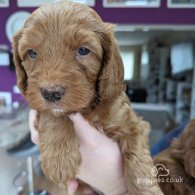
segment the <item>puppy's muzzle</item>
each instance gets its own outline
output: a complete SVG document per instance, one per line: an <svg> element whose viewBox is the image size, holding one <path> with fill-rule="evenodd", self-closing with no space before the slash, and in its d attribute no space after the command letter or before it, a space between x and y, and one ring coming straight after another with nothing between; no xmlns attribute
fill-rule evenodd
<svg viewBox="0 0 195 195"><path fill-rule="evenodd" d="M64 94L64 88L60 86L56 86L52 87L49 87L41 88L41 93L44 99L48 101L53 103L57 101L61 100Z"/></svg>

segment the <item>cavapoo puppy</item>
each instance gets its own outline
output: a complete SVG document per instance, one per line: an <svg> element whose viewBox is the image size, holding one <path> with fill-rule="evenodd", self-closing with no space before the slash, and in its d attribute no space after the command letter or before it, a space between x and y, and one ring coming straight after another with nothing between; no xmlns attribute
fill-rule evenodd
<svg viewBox="0 0 195 195"><path fill-rule="evenodd" d="M134 113L125 92L125 87L123 81L124 74L123 65L115 38L113 32L113 25L104 23L94 10L84 5L67 1L57 3L44 5L32 13L25 23L23 27L13 38L14 58L17 76L17 83L23 95L31 107L39 112L38 126L40 137L40 149L42 161L42 167L45 174L54 182L61 186L66 187L68 181L74 179L79 171L79 167L82 161L79 149L79 144L74 131L73 125L67 115L71 113L80 112L94 127L103 129L105 134L111 138L119 144L123 156L124 166L124 173L126 178L129 194L136 195L145 195L150 194L161 195L162 193L158 184L150 172L153 166L153 162L149 150L148 141L149 125ZM144 177L155 181L148 184L138 182L138 179L144 179Z"/></svg>
<svg viewBox="0 0 195 195"><path fill-rule="evenodd" d="M159 179L163 182L159 182L161 188L163 192L167 195L194 195L195 193L195 120L192 120L183 132L181 136L173 141L170 147L156 156L154 159L155 164L162 164L169 170L169 174L164 174L164 170L159 170L158 175Z"/></svg>

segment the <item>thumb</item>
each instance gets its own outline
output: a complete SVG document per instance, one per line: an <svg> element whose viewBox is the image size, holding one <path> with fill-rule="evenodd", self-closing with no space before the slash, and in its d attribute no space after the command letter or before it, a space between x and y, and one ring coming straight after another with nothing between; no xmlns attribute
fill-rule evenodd
<svg viewBox="0 0 195 195"><path fill-rule="evenodd" d="M89 143L95 143L97 142L97 138L99 138L100 134L95 128L91 125L90 124L80 113L75 113L77 114L70 114L69 117L72 121L77 135L80 142Z"/></svg>

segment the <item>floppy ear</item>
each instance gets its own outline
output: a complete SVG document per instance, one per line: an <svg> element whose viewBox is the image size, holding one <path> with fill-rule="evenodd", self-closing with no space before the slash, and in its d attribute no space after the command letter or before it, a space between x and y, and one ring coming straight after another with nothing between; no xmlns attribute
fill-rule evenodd
<svg viewBox="0 0 195 195"><path fill-rule="evenodd" d="M22 61L20 57L18 49L20 40L22 36L22 30L21 30L15 34L13 38L13 44L12 42L13 50L13 55L14 63L16 68L17 84L23 96L24 95L25 97L25 94L27 86L27 76L25 71L22 65Z"/></svg>
<svg viewBox="0 0 195 195"><path fill-rule="evenodd" d="M107 26L103 29L106 29L101 35L102 42L103 54L102 68L99 74L98 83L98 92L101 99L102 100L107 100L113 97L113 96L117 96L123 89L124 91L124 81L123 83L124 75L124 71L123 64L117 43L114 37L113 30L113 25L105 23L104 25Z"/></svg>

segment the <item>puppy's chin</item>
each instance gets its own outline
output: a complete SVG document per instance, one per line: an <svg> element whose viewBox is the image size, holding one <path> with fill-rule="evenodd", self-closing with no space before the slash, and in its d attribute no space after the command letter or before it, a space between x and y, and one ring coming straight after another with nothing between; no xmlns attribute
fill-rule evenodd
<svg viewBox="0 0 195 195"><path fill-rule="evenodd" d="M55 117L61 117L67 114L64 109L60 108L53 108L52 107L51 112Z"/></svg>

